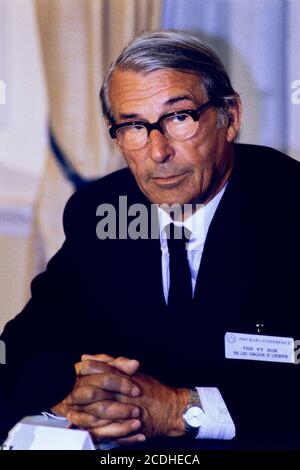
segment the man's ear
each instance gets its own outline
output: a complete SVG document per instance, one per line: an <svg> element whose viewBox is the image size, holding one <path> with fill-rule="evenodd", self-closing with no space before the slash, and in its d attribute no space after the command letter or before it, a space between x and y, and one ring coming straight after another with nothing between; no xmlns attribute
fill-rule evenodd
<svg viewBox="0 0 300 470"><path fill-rule="evenodd" d="M238 99L234 106L230 107L228 111L229 116L228 120L226 138L227 138L227 142L233 142L236 138L240 129L241 121L242 105L240 99Z"/></svg>
<svg viewBox="0 0 300 470"><path fill-rule="evenodd" d="M111 125L112 127L112 122L106 117L104 117L105 123L108 129L110 129ZM121 151L122 153L122 150L119 144L117 139L116 139L113 141L114 143Z"/></svg>

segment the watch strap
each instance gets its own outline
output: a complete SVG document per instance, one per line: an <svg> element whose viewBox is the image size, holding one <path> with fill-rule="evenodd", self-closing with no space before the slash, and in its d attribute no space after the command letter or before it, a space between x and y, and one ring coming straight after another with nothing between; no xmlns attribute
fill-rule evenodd
<svg viewBox="0 0 300 470"><path fill-rule="evenodd" d="M196 405L200 407L201 407L201 403L200 398L198 392L196 388L194 388L190 390L190 394L189 401L188 405Z"/></svg>
<svg viewBox="0 0 300 470"><path fill-rule="evenodd" d="M183 414L183 419L184 423L185 431L190 437L194 438L198 435L199 429L198 427L194 427L190 425L189 424L185 418L185 414L187 410L193 406L196 406L202 409L201 404L200 398L198 392L196 388L194 388L190 390L190 392L189 401L185 410Z"/></svg>

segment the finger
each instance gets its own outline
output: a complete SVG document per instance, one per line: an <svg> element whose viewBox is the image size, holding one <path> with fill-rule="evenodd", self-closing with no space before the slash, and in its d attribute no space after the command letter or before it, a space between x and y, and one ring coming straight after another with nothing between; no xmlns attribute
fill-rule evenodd
<svg viewBox="0 0 300 470"><path fill-rule="evenodd" d="M100 427L105 426L111 423L111 421L109 420L100 419L92 415L79 411L70 411L71 412L68 412L66 418L67 416L68 421L74 425L82 429L89 429L95 427Z"/></svg>
<svg viewBox="0 0 300 470"><path fill-rule="evenodd" d="M112 361L108 364L97 360L91 359L86 359L82 361L75 364L76 373L78 377L96 374L105 373L112 373L120 376L126 378L128 374L126 371L131 372L135 372L140 364L136 360L129 361L125 358L119 358ZM117 367L114 366L115 363Z"/></svg>
<svg viewBox="0 0 300 470"><path fill-rule="evenodd" d="M100 361L106 363L108 363L114 360L115 358L109 355L105 354L97 354L93 355L89 354L85 354L81 355L81 360L92 359Z"/></svg>
<svg viewBox="0 0 300 470"><path fill-rule="evenodd" d="M140 410L136 406L124 404L115 401L103 400L83 407L82 410L86 413L93 415L95 417L103 419L114 420L127 419L136 418L140 415Z"/></svg>
<svg viewBox="0 0 300 470"><path fill-rule="evenodd" d="M132 375L136 373L140 365L139 361L134 359L130 359L121 356L117 358L113 358L110 356L101 354L97 355L85 355L87 354L81 356L82 362L75 365L77 375L86 375L92 373L96 373L102 370L101 363L104 363L119 370L119 371L129 375Z"/></svg>
<svg viewBox="0 0 300 470"><path fill-rule="evenodd" d="M109 392L114 392L118 393L123 394L129 397L136 397L140 395L140 391L137 385L125 376L117 374L113 372L108 372L104 373L98 374L93 374L86 376L82 378L78 388L87 385L93 386Z"/></svg>
<svg viewBox="0 0 300 470"><path fill-rule="evenodd" d="M124 437L133 432L138 430L142 423L138 420L126 420L122 422L114 422L102 427L98 427L89 429L90 434L97 440L100 441L104 439L111 439L115 440L117 438Z"/></svg>
<svg viewBox="0 0 300 470"><path fill-rule="evenodd" d="M115 397L111 394L95 386L88 385L86 386L81 386L73 390L69 396L64 400L68 406L81 405L85 405L102 400L111 400Z"/></svg>
<svg viewBox="0 0 300 470"><path fill-rule="evenodd" d="M123 394L129 397L136 397L140 395L140 391L138 387L128 379L125 377L117 375L114 373L107 373L105 374L101 374L92 376L94 381L93 383L100 388L107 391L111 392L115 392Z"/></svg>
<svg viewBox="0 0 300 470"><path fill-rule="evenodd" d="M132 397L137 397L140 393L139 389L135 386L129 386L121 382L117 382L109 377L102 380L94 380L93 382L89 381L74 389L65 400L65 404L68 406L81 405L87 405L98 401L105 400L123 402L127 402ZM112 392L116 390L116 394Z"/></svg>
<svg viewBox="0 0 300 470"><path fill-rule="evenodd" d="M126 374L131 375L135 374L137 371L140 365L139 361L133 359L129 359L125 357L119 357L115 359L109 364L116 368L120 371Z"/></svg>
<svg viewBox="0 0 300 470"><path fill-rule="evenodd" d="M84 376L94 374L105 373L110 371L114 371L114 368L107 363L100 361L99 361L92 359L86 359L86 360L79 362L75 364L75 368L77 376Z"/></svg>
<svg viewBox="0 0 300 470"><path fill-rule="evenodd" d="M146 436L142 434L135 434L128 437L120 438L114 440L113 442L114 442L120 445L131 445L137 443L146 441Z"/></svg>
<svg viewBox="0 0 300 470"><path fill-rule="evenodd" d="M116 392L114 398L119 401L121 397L115 396L118 394L129 397L137 397L140 395L140 391L137 385L125 377L111 373L104 373L102 374L94 374L78 378L75 387L71 393L66 399L66 404L78 404L87 403L89 398L94 402L95 401L95 395L99 399L106 399L99 394L93 389L97 388L102 391L111 392ZM83 398L85 393L88 393L86 400ZM77 403L77 397L80 396L80 402ZM90 388L92 390L86 390Z"/></svg>

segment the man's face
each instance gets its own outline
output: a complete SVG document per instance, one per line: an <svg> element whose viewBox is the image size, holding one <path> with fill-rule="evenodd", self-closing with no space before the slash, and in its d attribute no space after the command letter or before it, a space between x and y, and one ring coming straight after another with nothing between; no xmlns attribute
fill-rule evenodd
<svg viewBox="0 0 300 470"><path fill-rule="evenodd" d="M176 141L172 139L167 139L159 130L154 130L150 133L148 143L140 150L131 150L121 149L126 161L134 176L141 190L152 203L170 205L175 204L196 203L203 196L202 202L208 201L225 182L231 170L231 153L229 144L236 136L238 128L238 116L233 116L233 124L227 127L217 127L217 110L212 106L200 116L198 130L193 137L185 141ZM117 124L137 120L151 123L156 121L164 114L185 109L196 109L208 100L197 76L174 70L163 70L163 69L146 74L132 71L116 70L112 74L109 94L113 115Z"/></svg>

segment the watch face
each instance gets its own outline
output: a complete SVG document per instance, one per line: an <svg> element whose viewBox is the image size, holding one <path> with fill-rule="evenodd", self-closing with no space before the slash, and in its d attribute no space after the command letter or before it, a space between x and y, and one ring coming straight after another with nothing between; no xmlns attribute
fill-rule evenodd
<svg viewBox="0 0 300 470"><path fill-rule="evenodd" d="M191 406L185 411L184 416L184 418L186 422L189 426L197 428L201 426L203 423L205 415L203 411L200 407L196 406Z"/></svg>

